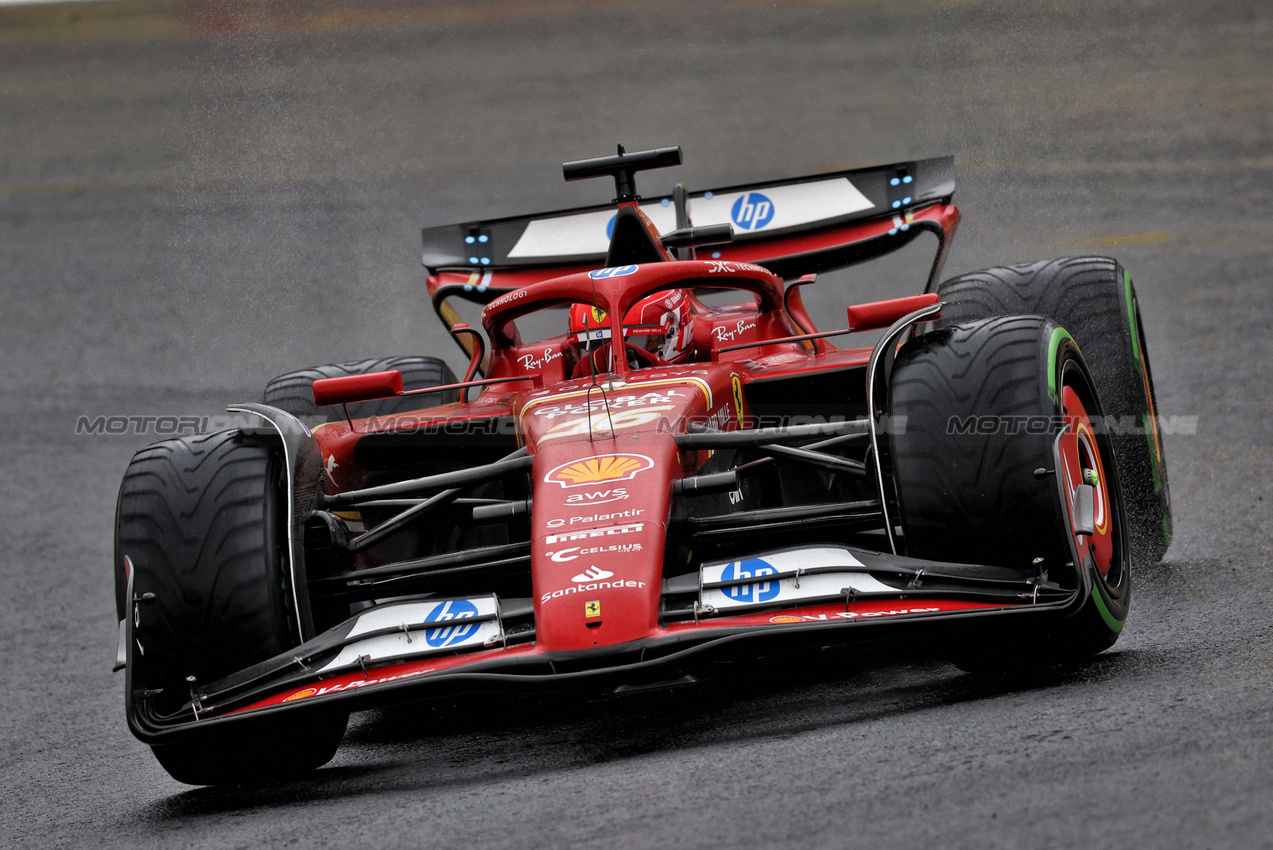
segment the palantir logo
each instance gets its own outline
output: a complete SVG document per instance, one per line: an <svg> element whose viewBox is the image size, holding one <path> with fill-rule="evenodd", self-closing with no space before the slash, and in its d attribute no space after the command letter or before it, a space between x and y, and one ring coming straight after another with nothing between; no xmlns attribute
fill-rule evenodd
<svg viewBox="0 0 1273 850"><path fill-rule="evenodd" d="M439 648L453 645L461 642L475 634L480 627L480 621L446 626L425 630L425 642L432 647ZM428 614L425 622L433 622L455 620L465 620L478 617L477 607L467 600L451 600L435 606Z"/></svg>
<svg viewBox="0 0 1273 850"><path fill-rule="evenodd" d="M731 217L735 225L745 230L755 230L766 226L773 218L775 209L772 201L766 196L758 192L750 192L743 195L736 200L731 209Z"/></svg>
<svg viewBox="0 0 1273 850"><path fill-rule="evenodd" d="M722 588L722 593L733 601L762 603L770 601L778 595L780 588L778 581L768 580ZM777 575L780 570L762 559L748 559L729 563L722 572L721 581L731 581L748 578L761 578Z"/></svg>

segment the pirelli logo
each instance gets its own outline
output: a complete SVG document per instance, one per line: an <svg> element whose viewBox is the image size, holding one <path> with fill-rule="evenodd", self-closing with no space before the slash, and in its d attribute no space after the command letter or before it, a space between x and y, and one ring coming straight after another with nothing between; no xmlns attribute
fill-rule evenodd
<svg viewBox="0 0 1273 850"><path fill-rule="evenodd" d="M546 543L551 544L574 541L586 540L633 533L639 533L643 530L645 523L638 522L623 525L619 525L586 530L564 532L547 536Z"/></svg>

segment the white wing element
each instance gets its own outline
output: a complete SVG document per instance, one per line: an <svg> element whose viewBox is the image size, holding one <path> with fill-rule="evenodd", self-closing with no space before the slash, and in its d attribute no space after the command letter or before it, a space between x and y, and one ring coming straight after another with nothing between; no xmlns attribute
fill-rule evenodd
<svg viewBox="0 0 1273 850"><path fill-rule="evenodd" d="M689 213L694 226L731 223L739 234L771 231L811 224L870 209L875 206L846 177L721 193L708 192L692 196L689 202ZM508 255L510 259L537 257L560 257L605 253L609 244L609 224L615 213L605 210L572 215L531 220ZM675 229L675 209L667 198L639 205L662 234Z"/></svg>
<svg viewBox="0 0 1273 850"><path fill-rule="evenodd" d="M866 572L855 570L864 566L849 550L839 547L811 547L764 554L759 557L702 565L700 603L721 610L745 607L775 607L799 600L831 599L842 598L848 587L861 595L883 594L896 595L898 590L879 581ZM725 587L706 587L725 582Z"/></svg>
<svg viewBox="0 0 1273 850"><path fill-rule="evenodd" d="M326 672L341 668L358 666L361 659L372 661L383 659L421 656L463 648L483 646L502 639L497 599L493 595L460 599L442 599L385 605L362 613L348 634L350 638L391 629L395 633L374 635L346 645L335 658L316 672Z"/></svg>

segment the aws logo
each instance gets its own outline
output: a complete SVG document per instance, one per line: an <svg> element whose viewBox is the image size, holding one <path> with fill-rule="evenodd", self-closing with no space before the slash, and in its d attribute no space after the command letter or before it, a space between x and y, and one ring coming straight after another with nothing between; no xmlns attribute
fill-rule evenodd
<svg viewBox="0 0 1273 850"><path fill-rule="evenodd" d="M587 491L568 495L566 499L567 504L576 505L595 505L624 500L630 498L626 488L614 488L592 491Z"/></svg>

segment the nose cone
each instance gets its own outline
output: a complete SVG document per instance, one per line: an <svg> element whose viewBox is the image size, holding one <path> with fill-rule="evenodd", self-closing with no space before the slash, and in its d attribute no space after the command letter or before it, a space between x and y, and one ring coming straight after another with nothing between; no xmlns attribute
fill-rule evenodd
<svg viewBox="0 0 1273 850"><path fill-rule="evenodd" d="M583 383L529 399L518 412L523 438L533 452L532 575L535 596L536 640L546 650L584 649L636 640L653 634L658 627L666 534L673 481L684 476L699 457L678 451L674 437L690 421L706 422L733 398L728 391L713 390L714 385L729 386L729 372L718 367L719 376L708 370L654 372L630 383L614 381L590 389Z"/></svg>
<svg viewBox="0 0 1273 850"><path fill-rule="evenodd" d="M676 447L670 435L654 433L580 443L547 444L537 453L533 470L537 482L533 511L532 577L534 586L537 643L547 650L581 649L636 640L657 630L666 524L672 479L680 476Z"/></svg>
<svg viewBox="0 0 1273 850"><path fill-rule="evenodd" d="M537 642L549 650L579 649L620 643L645 637L657 630L667 518L673 480L684 475L683 460L672 435L687 418L705 414L711 394L703 381L672 377L565 391L531 400L521 409L519 418L526 442L535 450L532 560Z"/></svg>

